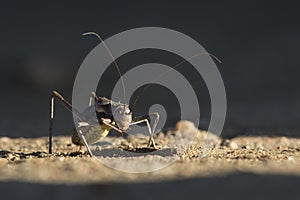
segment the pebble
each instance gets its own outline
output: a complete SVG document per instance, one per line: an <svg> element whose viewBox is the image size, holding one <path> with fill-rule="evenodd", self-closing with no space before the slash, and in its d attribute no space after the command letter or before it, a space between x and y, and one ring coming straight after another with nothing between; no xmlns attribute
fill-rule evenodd
<svg viewBox="0 0 300 200"><path fill-rule="evenodd" d="M176 130L184 132L183 131L195 130L194 129L196 128L193 122L185 120L183 120L178 122L177 122L176 126Z"/></svg>
<svg viewBox="0 0 300 200"><path fill-rule="evenodd" d="M6 157L7 159L8 160L13 161L20 160L20 156L18 154L8 153Z"/></svg>
<svg viewBox="0 0 300 200"><path fill-rule="evenodd" d="M228 139L226 139L222 142L222 146L225 146L231 149L238 149L239 147L235 142Z"/></svg>
<svg viewBox="0 0 300 200"><path fill-rule="evenodd" d="M250 147L248 146L243 146L240 148L245 149L250 149Z"/></svg>
<svg viewBox="0 0 300 200"><path fill-rule="evenodd" d="M239 148L237 144L235 142L231 141L229 144L229 148L234 149L238 149Z"/></svg>

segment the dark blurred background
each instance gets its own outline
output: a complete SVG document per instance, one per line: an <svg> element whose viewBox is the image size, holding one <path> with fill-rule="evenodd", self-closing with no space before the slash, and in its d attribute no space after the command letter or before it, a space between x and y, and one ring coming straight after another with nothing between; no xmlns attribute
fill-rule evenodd
<svg viewBox="0 0 300 200"><path fill-rule="evenodd" d="M0 85L1 93L0 116L0 136L19 137L28 137L47 136L48 132L50 94L53 89L59 90L67 99L71 100L72 86L78 69L84 58L99 42L94 38L81 37L81 33L92 30L100 33L104 39L123 31L134 28L150 26L170 28L184 33L198 41L206 50L218 56L224 62L218 66L222 75L227 92L228 108L226 124L222 136L229 137L242 134L253 135L276 135L299 136L300 125L298 119L300 95L298 91L299 56L300 44L300 16L299 9L300 3L293 1L286 3L282 1L218 1L179 2L175 1L148 2L132 1L104 1L73 3L36 2L32 3L25 2L18 3L2 2L0 6ZM73 125L71 114L60 106L56 106L55 135L67 134ZM201 103L202 119L201 126L206 127L210 117L210 105L209 99ZM134 56L123 58L123 65L129 65L131 59L140 59L137 52ZM201 86L198 92L199 96L203 89L203 96L208 99L206 88ZM117 77L117 74L111 74L110 77Z"/></svg>

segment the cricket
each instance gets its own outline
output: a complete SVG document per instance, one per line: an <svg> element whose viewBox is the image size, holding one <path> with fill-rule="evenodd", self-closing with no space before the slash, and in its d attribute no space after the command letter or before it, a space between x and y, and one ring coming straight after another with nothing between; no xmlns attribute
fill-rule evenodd
<svg viewBox="0 0 300 200"><path fill-rule="evenodd" d="M159 120L159 113L156 112L142 116L134 117L128 105L123 103L114 101L104 97L97 96L95 92L91 92L91 95L87 109L81 113L74 108L72 106L63 96L56 91L53 91L51 97L50 121L49 136L49 154L52 154L52 146L54 111L54 100L57 99L63 106L74 114L78 119L77 127L79 131L79 134L74 128L72 135L72 143L79 146L85 146L91 157L94 156L88 145L96 143L108 135L109 131L113 129L118 132L122 136L131 126L139 124L147 126L149 137L148 148L152 148L157 149L153 136L155 132L155 129ZM123 88L124 98L126 101L125 89L125 85L118 65L110 50L100 36L94 32L87 32L82 35L95 35L102 43L111 57L118 72L119 73ZM90 120L95 113L97 118L96 122ZM154 122L152 128L150 125L152 118ZM92 105L93 99L95 103Z"/></svg>
<svg viewBox="0 0 300 200"><path fill-rule="evenodd" d="M133 113L127 104L111 100L105 97L97 96L96 92L91 92L91 94L87 108L82 113L78 111L57 91L53 91L51 97L50 117L49 140L49 154L52 154L53 125L54 117L54 107L55 99L59 101L64 107L73 113L77 117L78 121L76 125L77 129L74 128L72 134L72 143L78 146L85 146L91 157L94 155L88 146L96 143L108 135L111 129L117 131L121 136L129 130L131 126L138 125L147 126L149 137L147 148L150 148L156 150L158 149L153 138L157 124L158 124L160 116L158 112L155 112L141 116L133 117ZM82 35L93 35L97 37L104 46L110 56L119 75L122 84L124 99L126 101L125 85L117 62L110 50L101 37L95 32L87 32ZM173 69L178 67L192 58L202 55L207 55L213 58L221 64L221 60L214 55L209 53L199 53L192 56L188 59L181 62L174 66ZM141 95L148 89L149 85L147 85L135 100L133 104L134 105ZM160 75L158 78L160 78L168 73L168 71ZM153 119L153 124L151 128L150 124ZM96 113L96 119L92 118Z"/></svg>

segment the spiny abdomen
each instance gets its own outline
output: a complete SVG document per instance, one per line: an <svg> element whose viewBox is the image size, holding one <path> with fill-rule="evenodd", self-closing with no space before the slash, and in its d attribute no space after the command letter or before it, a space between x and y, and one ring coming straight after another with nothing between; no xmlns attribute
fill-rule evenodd
<svg viewBox="0 0 300 200"><path fill-rule="evenodd" d="M105 125L89 125L87 122L86 124L80 126L78 129L83 135L85 138L88 144L93 144L97 142L103 138L107 136L111 128L109 126ZM72 133L72 142L73 144L82 146L84 145L77 132L76 128L73 128Z"/></svg>

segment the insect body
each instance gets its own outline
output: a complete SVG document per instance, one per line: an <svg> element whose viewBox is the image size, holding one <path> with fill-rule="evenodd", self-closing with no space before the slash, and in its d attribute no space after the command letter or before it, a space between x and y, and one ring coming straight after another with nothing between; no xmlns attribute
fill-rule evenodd
<svg viewBox="0 0 300 200"><path fill-rule="evenodd" d="M122 135L128 130L130 126L138 124L146 124L148 129L149 135L149 140L148 147L152 147L156 148L155 143L153 137L154 132L159 119L159 114L156 112L151 114L133 118L130 110L128 105L118 102L116 102L104 97L99 97L93 92L90 98L89 105L87 109L82 113L78 111L56 91L53 91L51 98L50 123L49 136L49 153L52 154L52 133L54 114L54 99L58 99L61 103L77 117L78 121L76 125L77 127L73 132L72 138L72 142L77 145L85 146L89 152L92 157L93 155L88 145L91 144L96 143L107 135L112 128ZM102 43L106 49L112 60L120 77L122 84L123 88L124 100L126 101L125 87L119 67L116 61L108 47L102 39L97 33L93 32L87 32L82 35L93 35L97 37ZM150 121L152 117L154 120L152 128L150 126ZM94 97L95 103L93 107L92 100ZM77 134L77 129L80 132ZM96 115L96 117L90 117Z"/></svg>
<svg viewBox="0 0 300 200"><path fill-rule="evenodd" d="M49 154L52 154L52 131L54 115L54 99L58 99L62 104L76 116L77 120L77 129L74 129L72 137L72 141L74 144L86 147L91 156L93 155L89 147L89 145L97 142L106 136L112 128L122 135L133 125L139 124L146 125L149 133L149 138L148 147L156 147L153 137L159 118L159 114L156 112L146 115L138 117L132 117L132 113L128 105L118 102L116 102L104 97L98 97L93 91L89 103L88 108L82 113L78 111L56 91L53 91L51 98L50 124L49 135ZM124 100L126 101L125 87L119 67L109 48L98 34L94 32L89 32L82 35L94 35L101 41L111 58L115 66L120 77L123 88ZM220 59L209 53L199 53L189 58L190 59L202 55L207 55L214 58L221 63ZM178 67L188 60L184 60L173 67L174 68ZM150 122L153 118L153 124L150 128ZM96 104L92 105L92 100L94 99L95 103ZM167 73L161 74L159 78L166 74ZM140 95L147 89L145 88ZM135 104L138 98L137 98L134 103Z"/></svg>
<svg viewBox="0 0 300 200"><path fill-rule="evenodd" d="M72 142L77 145L84 146L85 145L91 156L93 155L88 145L96 143L107 135L112 128L122 135L133 125L140 124L146 124L149 134L149 138L148 147L156 148L156 146L153 137L154 132L159 119L159 114L155 112L151 114L133 118L130 110L128 105L122 103L116 102L104 97L98 97L94 92L92 94L88 108L82 113L78 111L56 91L53 91L51 98L50 124L49 135L49 153L52 154L52 131L54 115L54 99L58 99L62 104L76 116L78 120L77 125L77 130L79 130L78 134L75 128L72 136ZM150 124L151 118L155 118L151 129ZM91 101L93 97L96 103L92 106ZM91 116L95 116L96 113L96 118Z"/></svg>

